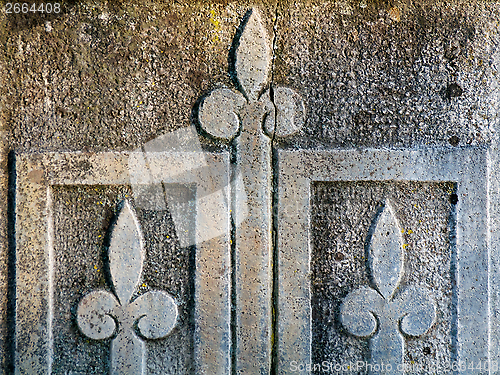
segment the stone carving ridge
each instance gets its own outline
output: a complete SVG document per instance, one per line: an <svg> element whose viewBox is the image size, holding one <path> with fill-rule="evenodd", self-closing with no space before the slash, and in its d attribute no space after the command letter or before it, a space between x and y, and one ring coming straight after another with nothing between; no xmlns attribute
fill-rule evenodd
<svg viewBox="0 0 500 375"><path fill-rule="evenodd" d="M376 223L375 229L371 238L371 243L369 255L369 266L374 284L385 299L391 298L395 292L398 284L400 283L403 269L403 252L401 251L402 243L401 231L397 223L391 205L386 205L380 214Z"/></svg>
<svg viewBox="0 0 500 375"><path fill-rule="evenodd" d="M111 374L145 374L146 352L144 343L141 339L158 339L166 337L175 327L178 313L177 306L173 298L166 292L152 290L132 301L132 297L138 285L141 273L144 256L141 234L138 221L129 203L125 202L112 233L109 250L109 266L115 295L105 290L94 291L83 297L78 306L77 315L78 326L84 335L92 339L99 340L113 338L111 345ZM139 332L135 334L135 325Z"/></svg>
<svg viewBox="0 0 500 375"><path fill-rule="evenodd" d="M238 82L241 86L243 94L252 102L256 101L263 89L267 86L269 78L272 58L271 53L271 48L268 42L268 39L259 14L256 9L252 9L243 31L238 41L235 56L235 69Z"/></svg>
<svg viewBox="0 0 500 375"><path fill-rule="evenodd" d="M340 318L343 326L352 334L357 337L370 338L371 361L375 364L390 364L391 368L381 373L402 373L396 368L403 363L404 343L403 335L418 337L426 333L432 325L436 316L436 306L426 289L410 286L402 292L398 292L404 268L404 256L400 231L392 207L387 202L377 220L370 242L368 262L375 288L361 287L349 293L341 305Z"/></svg>

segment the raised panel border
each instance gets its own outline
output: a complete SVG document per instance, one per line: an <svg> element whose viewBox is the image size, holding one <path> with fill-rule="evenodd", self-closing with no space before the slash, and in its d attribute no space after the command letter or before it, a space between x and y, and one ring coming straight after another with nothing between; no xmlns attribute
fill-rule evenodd
<svg viewBox="0 0 500 375"><path fill-rule="evenodd" d="M196 185L196 219L194 236L196 241L195 300L195 362L196 374L228 374L230 370L230 316L231 312L230 247L230 203L213 208L214 201L206 198L215 193L219 197L230 197L229 168L229 153L173 152L147 152L150 173L130 175L130 168L140 166L145 157L143 153L118 153L106 152L94 154L75 152L62 153L22 154L16 155L16 303L16 351L15 358L16 374L51 374L53 346L52 327L53 303L53 270L55 266L52 241L53 227L51 187L55 185L127 185L132 183L139 186L157 182ZM204 168L186 168L194 160L202 160ZM212 238L207 237L206 232L221 234ZM217 264L212 263L217 258Z"/></svg>
<svg viewBox="0 0 500 375"><path fill-rule="evenodd" d="M490 336L493 328L490 322L492 313L490 305L490 268L493 263L489 232L489 200L488 194L489 154L487 148L466 147L457 149L435 148L408 150L369 149L363 150L326 150L310 151L278 150L278 204L277 213L278 233L277 237L278 271L277 279L278 287L277 349L278 369L279 374L293 373L292 362L305 365L311 364L312 354L310 267L311 255L311 182L316 181L408 181L457 182L457 239L456 243L457 261L456 273L458 306L457 327L457 360L469 363L485 362L491 359Z"/></svg>

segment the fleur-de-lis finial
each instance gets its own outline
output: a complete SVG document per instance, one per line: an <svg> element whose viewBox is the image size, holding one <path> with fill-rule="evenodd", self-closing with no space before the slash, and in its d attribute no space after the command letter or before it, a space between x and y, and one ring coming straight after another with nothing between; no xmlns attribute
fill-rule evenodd
<svg viewBox="0 0 500 375"><path fill-rule="evenodd" d="M167 336L175 326L178 314L176 302L168 293L161 291L149 291L132 301L132 297L138 285L142 271L144 256L143 242L138 221L130 204L125 202L112 231L109 249L109 266L115 295L105 290L94 291L83 297L78 306L77 315L77 323L83 334L92 339L98 340L112 338L111 349L111 374L145 374L146 352L145 345L142 339L158 339ZM138 336L134 331L137 325Z"/></svg>
<svg viewBox="0 0 500 375"><path fill-rule="evenodd" d="M375 364L384 365L381 374L401 374L397 366L403 364L404 342L403 334L416 337L425 334L432 325L436 316L436 307L428 291L422 288L408 287L401 294L399 290L404 268L404 255L401 234L394 212L390 204L386 203L376 221L374 230L370 241L368 265L375 289L367 287L362 287L349 293L341 305L340 316L343 326L352 334L359 337L370 338L371 361Z"/></svg>
<svg viewBox="0 0 500 375"><path fill-rule="evenodd" d="M402 241L400 229L396 221L394 213L390 205L386 204L377 220L370 242L369 255L369 267L373 281L377 289L385 299L389 299L394 295L397 285L401 282L404 258L404 253L401 251L402 247Z"/></svg>
<svg viewBox="0 0 500 375"><path fill-rule="evenodd" d="M269 89L264 91L269 84L272 62L272 50L258 11L252 8L246 15L241 28L241 33L235 37L233 56L233 72L239 92L225 88L216 89L202 100L199 110L199 119L201 126L207 133L216 138L230 140L234 138L241 129L240 120L243 120L243 130L249 131L253 129L258 131L264 129L268 136L276 135L282 137L294 134L303 126L305 117L305 107L301 97L292 89L278 86L273 88L272 95ZM251 104L257 104L259 115L253 117L251 122L245 122L249 111L255 113L256 108Z"/></svg>
<svg viewBox="0 0 500 375"><path fill-rule="evenodd" d="M259 14L256 9L252 9L247 13L246 18L242 26L243 31L239 37L235 38L234 69L238 83L241 88L242 92L250 101L254 102L258 99L260 94L267 85L269 80L272 59L271 50L266 33Z"/></svg>

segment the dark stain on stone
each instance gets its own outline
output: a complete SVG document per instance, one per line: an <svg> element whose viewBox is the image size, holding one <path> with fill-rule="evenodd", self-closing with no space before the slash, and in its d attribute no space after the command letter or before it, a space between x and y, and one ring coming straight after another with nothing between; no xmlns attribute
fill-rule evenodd
<svg viewBox="0 0 500 375"><path fill-rule="evenodd" d="M459 97L463 94L463 89L456 83L452 83L447 87L446 91L446 95L448 98Z"/></svg>
<svg viewBox="0 0 500 375"><path fill-rule="evenodd" d="M336 261L342 261L344 258L344 254L341 252L337 252L334 257Z"/></svg>
<svg viewBox="0 0 500 375"><path fill-rule="evenodd" d="M455 136L451 136L448 141L450 145L454 146L454 147L458 146L459 142L460 144L460 140L457 136L453 135Z"/></svg>
<svg viewBox="0 0 500 375"><path fill-rule="evenodd" d="M198 89L206 78L206 75L202 71L191 69L189 69L187 77L191 86Z"/></svg>
<svg viewBox="0 0 500 375"><path fill-rule="evenodd" d="M57 108L56 106L56 113L60 114L61 117L65 117L68 113L68 110L62 107L58 106Z"/></svg>
<svg viewBox="0 0 500 375"><path fill-rule="evenodd" d="M424 355L430 355L431 353L431 348L429 347L424 347L423 350Z"/></svg>
<svg viewBox="0 0 500 375"><path fill-rule="evenodd" d="M458 203L458 195L456 193L452 193L454 194L451 194L449 200L450 198L450 203L454 205Z"/></svg>

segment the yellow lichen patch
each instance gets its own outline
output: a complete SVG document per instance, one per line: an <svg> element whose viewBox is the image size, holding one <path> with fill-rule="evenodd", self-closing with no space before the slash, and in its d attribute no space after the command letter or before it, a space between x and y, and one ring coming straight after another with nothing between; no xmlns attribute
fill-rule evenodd
<svg viewBox="0 0 500 375"><path fill-rule="evenodd" d="M405 248L408 247L408 244L403 244L403 249L407 249Z"/></svg>
<svg viewBox="0 0 500 375"><path fill-rule="evenodd" d="M412 234L413 232L410 228L408 231L408 234Z"/></svg>
<svg viewBox="0 0 500 375"><path fill-rule="evenodd" d="M401 13L398 7L392 7L388 12L390 18L395 22L400 22Z"/></svg>
<svg viewBox="0 0 500 375"><path fill-rule="evenodd" d="M218 18L217 18L215 10L211 9L213 10L210 10L210 16L209 20L213 27L214 27L212 41L215 42L220 42L220 39L218 34L222 29L221 24Z"/></svg>

